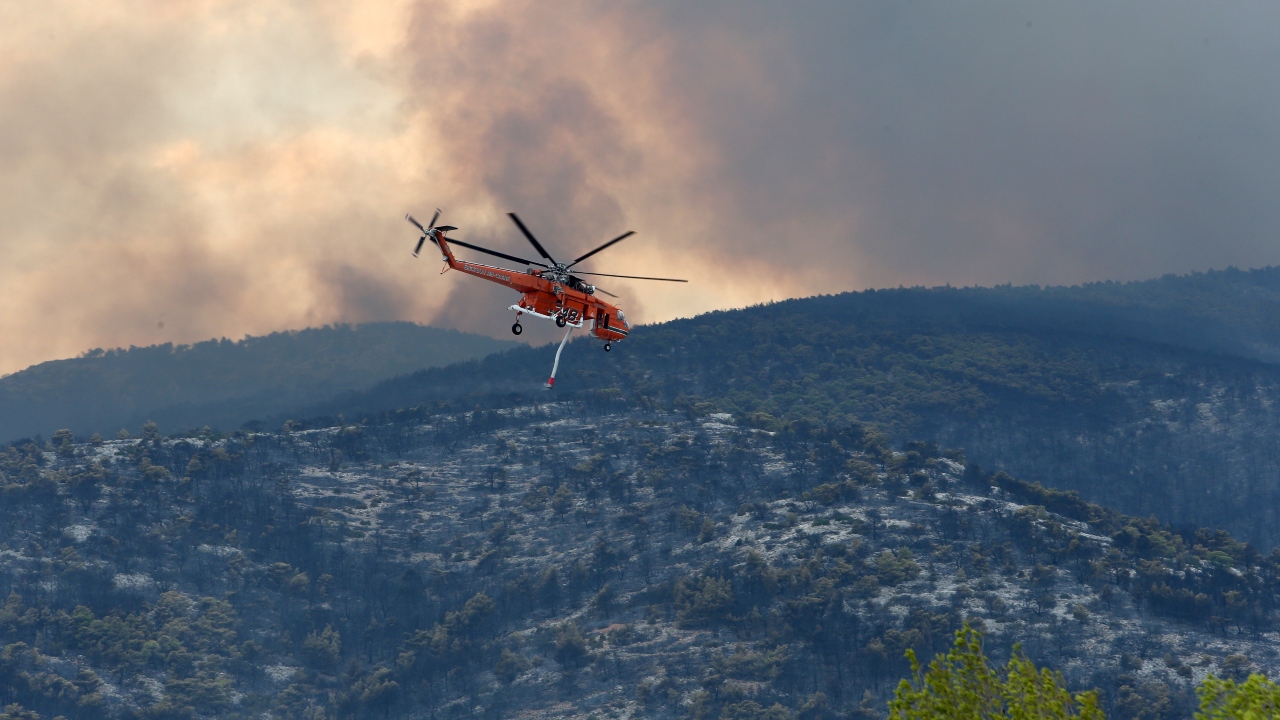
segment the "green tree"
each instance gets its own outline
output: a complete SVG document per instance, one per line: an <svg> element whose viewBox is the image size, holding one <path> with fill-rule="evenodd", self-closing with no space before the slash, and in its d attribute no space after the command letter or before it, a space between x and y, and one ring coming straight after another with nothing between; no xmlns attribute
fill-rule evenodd
<svg viewBox="0 0 1280 720"><path fill-rule="evenodd" d="M561 665L572 669L576 669L584 665L591 658L586 641L576 624L571 621L556 628L554 643L554 659Z"/></svg>
<svg viewBox="0 0 1280 720"><path fill-rule="evenodd" d="M730 618L729 614L733 607L735 600L731 581L727 578L720 580L704 577L697 584L689 583L682 579L678 581L674 590L678 622L685 627L708 626L718 622L727 622Z"/></svg>
<svg viewBox="0 0 1280 720"><path fill-rule="evenodd" d="M562 515L568 512L573 506L573 494L567 485L562 484L557 490L553 496L551 502L552 508L556 515Z"/></svg>
<svg viewBox="0 0 1280 720"><path fill-rule="evenodd" d="M52 439L51 444L55 452L61 457L72 457L74 453L73 436L72 430L64 429L60 429L55 432Z"/></svg>
<svg viewBox="0 0 1280 720"><path fill-rule="evenodd" d="M391 705L399 698L401 688L398 682L393 679L394 674L390 669L379 666L368 676L352 685L352 693L364 707L374 710L381 710L383 717L389 716Z"/></svg>
<svg viewBox="0 0 1280 720"><path fill-rule="evenodd" d="M1200 711L1195 714L1196 720L1268 720L1280 716L1280 686L1260 674L1252 674L1244 683L1238 684L1232 679L1221 680L1210 674L1197 690L1201 703Z"/></svg>
<svg viewBox="0 0 1280 720"><path fill-rule="evenodd" d="M28 711L20 705L16 704L11 704L4 707L3 712L0 712L0 720L40 720L40 715L32 711Z"/></svg>
<svg viewBox="0 0 1280 720"><path fill-rule="evenodd" d="M76 472L69 477L67 484L70 494L81 507L82 512L88 514L101 493L101 483L106 479L106 472L101 463L95 460L87 470Z"/></svg>
<svg viewBox="0 0 1280 720"><path fill-rule="evenodd" d="M308 634L303 644L303 649L313 667L322 670L330 670L336 666L341 657L341 641L339 633L333 629L331 625L326 625L323 631L318 633L314 631Z"/></svg>
<svg viewBox="0 0 1280 720"><path fill-rule="evenodd" d="M530 663L520 655L514 653L509 649L503 649L499 659L494 669L494 675L502 682L509 685L523 672L528 669Z"/></svg>
<svg viewBox="0 0 1280 720"><path fill-rule="evenodd" d="M906 651L916 682L902 679L889 706L889 720L936 720L940 718L956 718L1028 720L1104 720L1105 716L1097 706L1097 693L1090 691L1073 696L1064 688L1061 676L1047 669L1038 670L1016 645L1003 677L991 664L982 650L981 635L966 624L957 634L952 650L943 659L935 658L924 673L912 649Z"/></svg>

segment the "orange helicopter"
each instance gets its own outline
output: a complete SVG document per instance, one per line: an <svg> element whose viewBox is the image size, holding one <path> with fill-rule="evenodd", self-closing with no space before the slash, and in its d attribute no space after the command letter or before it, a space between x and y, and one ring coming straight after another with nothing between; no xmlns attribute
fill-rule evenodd
<svg viewBox="0 0 1280 720"><path fill-rule="evenodd" d="M441 251L446 265L442 272L451 268L513 289L523 294L518 303L509 307L516 312L516 321L511 328L514 335L522 334L520 318L523 314L554 321L558 327L568 327L557 351L551 374L545 388L553 388L560 355L572 331L589 322L596 337L605 341L604 350L610 352L612 343L626 339L631 327L620 308L595 296L597 292L613 297L611 293L583 281L579 275L673 282L689 282L682 279L630 276L588 272L570 272L572 267L634 234L628 231L566 264L557 262L542 246L515 213L507 213L524 236L547 263L533 261L445 237L446 232L458 229L452 226L435 226L441 212L438 208L426 228L409 214L405 218L422 232L413 253L417 258L427 238L431 238ZM530 266L523 272L455 259L450 244Z"/></svg>

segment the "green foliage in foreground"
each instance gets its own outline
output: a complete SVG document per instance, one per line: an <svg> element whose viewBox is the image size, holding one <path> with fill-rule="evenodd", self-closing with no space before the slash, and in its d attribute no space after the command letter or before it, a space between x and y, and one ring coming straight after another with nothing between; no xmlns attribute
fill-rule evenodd
<svg viewBox="0 0 1280 720"><path fill-rule="evenodd" d="M951 651L934 659L924 673L913 650L906 650L916 681L905 679L900 682L889 705L889 720L940 720L944 718L958 718L1028 720L1105 720L1095 690L1072 695L1065 687L1061 675L1046 668L1040 670L1016 647L1003 675L990 662L983 651L980 633L966 624L957 634ZM1259 674L1253 674L1243 683L1208 676L1197 691L1202 704L1195 720L1271 720L1280 716L1280 686Z"/></svg>
<svg viewBox="0 0 1280 720"><path fill-rule="evenodd" d="M1046 669L1039 670L1016 646L1004 677L992 666L982 650L980 634L966 624L957 634L952 650L944 657L934 658L925 674L912 650L907 651L917 683L902 679L890 704L889 720L934 720L940 718L1008 718L1018 720L1054 720L1072 718L1083 720L1102 720L1105 716L1097 706L1097 692L1085 692L1073 696L1064 688L1061 675Z"/></svg>
<svg viewBox="0 0 1280 720"><path fill-rule="evenodd" d="M1260 674L1253 674L1241 685L1229 679L1221 680L1209 675L1197 691L1201 700L1201 711L1195 714L1196 720L1269 720L1280 716L1280 686Z"/></svg>

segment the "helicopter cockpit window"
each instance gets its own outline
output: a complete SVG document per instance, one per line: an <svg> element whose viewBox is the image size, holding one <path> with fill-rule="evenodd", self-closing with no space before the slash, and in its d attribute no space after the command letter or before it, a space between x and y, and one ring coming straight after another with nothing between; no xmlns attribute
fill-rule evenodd
<svg viewBox="0 0 1280 720"><path fill-rule="evenodd" d="M617 315L617 319L622 322L625 327L630 328L630 324L627 321L625 317L625 313L620 310Z"/></svg>

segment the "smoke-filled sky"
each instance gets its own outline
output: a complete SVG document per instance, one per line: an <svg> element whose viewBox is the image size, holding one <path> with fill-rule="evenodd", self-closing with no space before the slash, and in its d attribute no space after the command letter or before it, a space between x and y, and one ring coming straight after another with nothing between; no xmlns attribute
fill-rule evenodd
<svg viewBox="0 0 1280 720"><path fill-rule="evenodd" d="M461 238L525 256L531 253L503 213L517 210L553 253L570 258L630 228L639 234L583 264L594 271L688 277L690 285L604 281L635 319L653 321L785 297L904 284L1068 283L1280 262L1280 12L1274 4L1185 2L957 3L511 1L51 0L0 6L0 373L93 348L232 337L331 323L403 319L504 336L514 293L440 270L435 255L408 256L417 235L401 218L408 211L425 220L438 205ZM553 337L531 320L525 340Z"/></svg>

